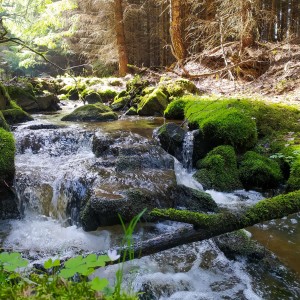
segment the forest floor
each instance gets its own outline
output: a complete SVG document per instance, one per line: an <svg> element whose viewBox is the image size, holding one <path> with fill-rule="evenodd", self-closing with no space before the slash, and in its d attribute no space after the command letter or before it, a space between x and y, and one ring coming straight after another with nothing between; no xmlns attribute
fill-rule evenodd
<svg viewBox="0 0 300 300"><path fill-rule="evenodd" d="M232 51L232 45L216 51L204 54L200 60L189 63L185 65L185 69L193 78L195 74L212 74L193 79L199 89L203 94L214 95L222 97L250 97L264 100L268 102L282 103L300 108L300 45L283 44L279 45L275 44L264 44L264 46L249 50L244 58L245 64L216 74L217 69L226 69L224 63L224 50L226 54L228 66L235 64L234 60L230 56L230 51ZM174 73L181 73L179 68L173 73L168 73L168 76L176 76ZM229 79L232 73L236 79L235 80Z"/></svg>

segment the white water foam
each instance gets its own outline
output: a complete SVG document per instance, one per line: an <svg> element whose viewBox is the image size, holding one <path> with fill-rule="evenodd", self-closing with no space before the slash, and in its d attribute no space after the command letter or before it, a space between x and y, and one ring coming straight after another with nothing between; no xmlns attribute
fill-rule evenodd
<svg viewBox="0 0 300 300"><path fill-rule="evenodd" d="M61 223L50 218L40 216L32 217L34 216L19 220L14 220L10 222L11 227L10 232L4 241L3 248L10 249L14 251L27 252L32 256L58 255L69 255L74 254L82 250L87 251L98 251L110 249L110 235L108 231L100 231L87 233L75 226L63 227Z"/></svg>

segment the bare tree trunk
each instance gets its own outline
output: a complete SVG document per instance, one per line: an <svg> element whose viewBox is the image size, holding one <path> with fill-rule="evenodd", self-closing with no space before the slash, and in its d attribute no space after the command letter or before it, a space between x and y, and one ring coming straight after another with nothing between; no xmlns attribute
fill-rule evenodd
<svg viewBox="0 0 300 300"><path fill-rule="evenodd" d="M186 58L187 54L187 53L183 31L183 5L182 0L170 0L171 8L171 18L170 31L171 39L172 43L173 53L178 62L181 63Z"/></svg>
<svg viewBox="0 0 300 300"><path fill-rule="evenodd" d="M119 59L119 74L120 76L124 76L127 74L128 70L128 55L126 46L125 35L124 25L123 18L123 13L122 0L114 0L115 23L115 27L117 42L118 51Z"/></svg>
<svg viewBox="0 0 300 300"><path fill-rule="evenodd" d="M253 46L255 42L254 26L254 22L252 12L252 5L250 0L240 0L242 1L241 8L241 18L243 29L242 28L241 41L241 50L245 49L247 47Z"/></svg>

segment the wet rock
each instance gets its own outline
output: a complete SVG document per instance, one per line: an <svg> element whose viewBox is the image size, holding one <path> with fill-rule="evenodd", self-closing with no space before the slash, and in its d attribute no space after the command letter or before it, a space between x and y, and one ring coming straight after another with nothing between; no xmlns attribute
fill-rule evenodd
<svg viewBox="0 0 300 300"><path fill-rule="evenodd" d="M89 104L102 103L102 100L100 95L96 92L92 92L88 94L84 97L84 100Z"/></svg>
<svg viewBox="0 0 300 300"><path fill-rule="evenodd" d="M1 182L0 183L0 219L2 220L19 218L20 214L18 207L18 200L14 193L11 189L7 187L5 183Z"/></svg>
<svg viewBox="0 0 300 300"><path fill-rule="evenodd" d="M167 123L159 128L155 133L154 135L158 138L163 149L180 160L182 159L182 151L185 132L180 126L174 123Z"/></svg>
<svg viewBox="0 0 300 300"><path fill-rule="evenodd" d="M178 185L174 190L171 197L174 199L174 203L175 207L192 211L201 212L216 212L218 211L218 207L214 200L212 199L211 195L208 194L203 191L196 190L182 185Z"/></svg>

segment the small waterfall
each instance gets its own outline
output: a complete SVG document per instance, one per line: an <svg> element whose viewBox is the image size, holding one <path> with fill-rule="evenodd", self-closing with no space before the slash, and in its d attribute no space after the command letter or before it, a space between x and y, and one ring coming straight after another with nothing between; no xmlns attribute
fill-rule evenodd
<svg viewBox="0 0 300 300"><path fill-rule="evenodd" d="M188 131L185 135L183 145L182 155L183 161L183 167L189 171L190 172L192 171L193 165L193 155L194 141L195 135L199 133L199 130L196 130L192 131Z"/></svg>

